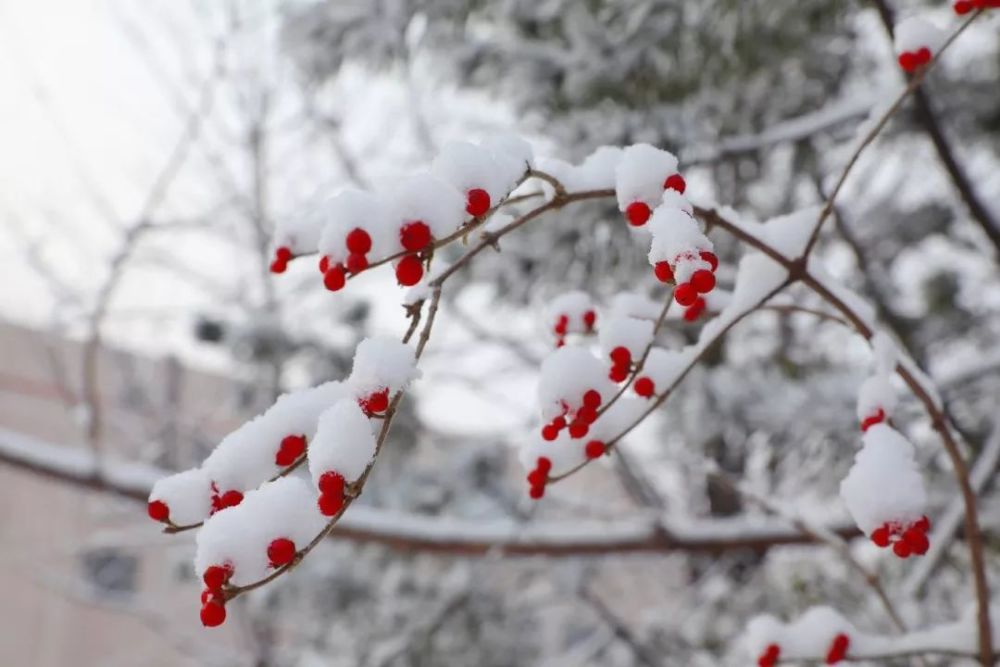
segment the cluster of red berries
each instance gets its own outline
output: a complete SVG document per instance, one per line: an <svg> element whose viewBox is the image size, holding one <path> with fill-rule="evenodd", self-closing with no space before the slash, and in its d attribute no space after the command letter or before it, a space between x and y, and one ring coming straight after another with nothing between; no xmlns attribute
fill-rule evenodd
<svg viewBox="0 0 1000 667"><path fill-rule="evenodd" d="M870 537L871 541L882 549L891 546L894 554L900 558L905 559L912 555L923 556L929 548L929 541L927 535L931 525L929 519L923 515L919 520L905 527L897 522L888 522L873 531Z"/></svg>
<svg viewBox="0 0 1000 667"><path fill-rule="evenodd" d="M922 47L915 51L905 51L899 54L898 61L901 68L906 72L911 73L929 64L933 56L931 50L927 47Z"/></svg>
<svg viewBox="0 0 1000 667"><path fill-rule="evenodd" d="M845 659L850 645L850 637L844 633L838 633L832 640L827 652L825 659L825 663L829 665L836 664ZM757 661L758 667L774 667L780 659L781 649L778 644L773 643L768 645L763 653L759 656Z"/></svg>
<svg viewBox="0 0 1000 667"><path fill-rule="evenodd" d="M956 14L960 15L964 15L976 9L1000 8L1000 0L956 0L953 4L953 8Z"/></svg>
<svg viewBox="0 0 1000 667"><path fill-rule="evenodd" d="M675 282L675 272L678 264L682 262L691 262L700 260L709 264L709 269L699 268L692 273L688 282L677 284L674 293L674 298L677 303L687 309L684 316L687 321L694 321L705 309L704 299L700 295L709 293L716 287L715 273L719 264L717 256L713 253L708 251L698 251L684 254L674 259L673 263L665 261L657 262L654 267L654 274L660 282L669 284ZM689 315L689 311L694 314Z"/></svg>
<svg viewBox="0 0 1000 667"><path fill-rule="evenodd" d="M389 403L389 392L388 388L383 388L373 392L364 397L358 399L358 404L366 416L370 417L384 413L388 409Z"/></svg>
<svg viewBox="0 0 1000 667"><path fill-rule="evenodd" d="M467 200L466 211L471 215L475 217L480 217L489 211L491 207L491 199L489 194L486 190L479 188L474 188L467 191L466 196Z"/></svg>
<svg viewBox="0 0 1000 667"><path fill-rule="evenodd" d="M619 346L611 350L609 354L612 366L609 372L609 378L614 382L619 383L626 380L632 367L632 356L630 351L627 347Z"/></svg>
<svg viewBox="0 0 1000 667"><path fill-rule="evenodd" d="M233 489L220 493L216 483L212 481L211 488L212 492L211 499L211 515L217 512L227 508L239 505L243 499L243 492Z"/></svg>
<svg viewBox="0 0 1000 667"><path fill-rule="evenodd" d="M565 343L565 337L568 332L570 324L570 316L566 314L560 314L557 318L556 323L553 327L553 331L556 336L556 347L562 347ZM597 315L594 310L588 310L583 313L582 318L583 326L585 333L592 333L596 323Z"/></svg>
<svg viewBox="0 0 1000 667"><path fill-rule="evenodd" d="M877 424L882 423L886 420L886 415L883 409L879 408L876 412L863 419L860 426L862 432L867 432L868 429Z"/></svg>
<svg viewBox="0 0 1000 667"><path fill-rule="evenodd" d="M570 437L574 439L580 439L586 436L589 431L590 426L597 418L602 402L601 394L597 390L589 389L584 393L581 406L573 412L566 402L562 402L562 414L556 417L542 428L541 433L542 438L547 441L554 441L564 428L568 428Z"/></svg>
<svg viewBox="0 0 1000 667"><path fill-rule="evenodd" d="M369 264L367 256L372 247L372 239L368 232L361 228L355 228L348 233L345 238L345 246L348 253L347 258L343 264L331 265L330 258L324 255L320 260L319 269L324 277L324 286L331 291L337 291L343 288L346 283L348 274L355 275L368 268Z"/></svg>
<svg viewBox="0 0 1000 667"><path fill-rule="evenodd" d="M275 464L279 466L286 467L292 465L296 461L305 453L307 441L305 435L287 435L281 442L275 457Z"/></svg>
<svg viewBox="0 0 1000 667"><path fill-rule="evenodd" d="M334 471L327 471L321 475L318 481L319 494L318 505L321 512L324 516L334 516L340 511L344 504L345 499L346 481L343 476Z"/></svg>
<svg viewBox="0 0 1000 667"><path fill-rule="evenodd" d="M288 262L292 260L294 256L290 248L282 246L275 249L275 256L270 266L270 272L279 274L285 272L287 268Z"/></svg>
<svg viewBox="0 0 1000 667"><path fill-rule="evenodd" d="M548 481L548 475L551 470L552 466L551 460L546 457L538 457L535 468L527 474L527 479L529 486L529 496L533 499L537 500L543 497L545 492L545 488Z"/></svg>
<svg viewBox="0 0 1000 667"><path fill-rule="evenodd" d="M651 215L652 211L649 205L641 201L635 201L627 206L625 212L625 216L630 225L638 227L646 224ZM663 186L664 190L674 190L681 194L685 193L686 187L686 183L684 178L679 174L672 174L665 179Z"/></svg>
<svg viewBox="0 0 1000 667"><path fill-rule="evenodd" d="M205 587L201 595L202 606L200 616L202 624L207 627L215 627L221 625L226 620L226 611L225 606L226 598L223 587L233 575L233 567L231 563L226 563L222 565L212 565L206 568L202 577Z"/></svg>

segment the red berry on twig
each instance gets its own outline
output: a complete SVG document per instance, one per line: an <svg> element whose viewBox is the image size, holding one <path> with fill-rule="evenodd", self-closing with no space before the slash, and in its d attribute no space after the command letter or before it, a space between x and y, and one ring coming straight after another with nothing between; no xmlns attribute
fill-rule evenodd
<svg viewBox="0 0 1000 667"><path fill-rule="evenodd" d="M279 538L272 541L269 545L267 551L270 564L273 567L279 567L291 562L294 558L296 552L296 548L294 542L287 538Z"/></svg>
<svg viewBox="0 0 1000 667"><path fill-rule="evenodd" d="M430 244L432 238L430 229L423 221L415 221L404 225L400 231L400 239L401 243L405 249L412 252L420 250Z"/></svg>
<svg viewBox="0 0 1000 667"><path fill-rule="evenodd" d="M466 211L470 214L477 217L483 215L490 209L491 203L491 199L489 193L485 190L479 188L475 188L467 191L467 202Z"/></svg>
<svg viewBox="0 0 1000 667"><path fill-rule="evenodd" d="M400 260L395 271L398 283L403 286L409 287L417 284L423 276L424 271L422 261L415 255L407 255Z"/></svg>
<svg viewBox="0 0 1000 667"><path fill-rule="evenodd" d="M633 387L637 395L646 398L652 397L655 392L655 385L652 379L644 376L637 379L634 383Z"/></svg>
<svg viewBox="0 0 1000 667"><path fill-rule="evenodd" d="M324 274L324 286L331 291L337 291L343 288L346 283L346 276L344 270L341 266L337 265L335 266L331 266Z"/></svg>
<svg viewBox="0 0 1000 667"><path fill-rule="evenodd" d="M361 228L356 228L347 234L345 242L347 250L353 254L365 255L372 249L372 240L368 232Z"/></svg>
<svg viewBox="0 0 1000 667"><path fill-rule="evenodd" d="M162 522L166 522L169 517L169 507L163 501L157 500L153 500L148 503L147 509L149 517L155 521Z"/></svg>
<svg viewBox="0 0 1000 667"><path fill-rule="evenodd" d="M669 263L665 261L661 261L656 263L654 267L654 275L661 283L670 283L674 281L674 276Z"/></svg>
<svg viewBox="0 0 1000 667"><path fill-rule="evenodd" d="M626 207L625 215L630 225L635 226L642 226L648 221L651 211L648 205L642 202L633 202Z"/></svg>
<svg viewBox="0 0 1000 667"><path fill-rule="evenodd" d="M226 618L226 611L223 604L213 599L203 604L200 614L200 620L205 627L216 627L222 624Z"/></svg>

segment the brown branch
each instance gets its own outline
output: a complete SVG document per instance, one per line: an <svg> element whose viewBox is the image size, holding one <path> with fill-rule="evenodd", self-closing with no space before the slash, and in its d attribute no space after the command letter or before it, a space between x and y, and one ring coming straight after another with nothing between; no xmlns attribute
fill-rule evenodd
<svg viewBox="0 0 1000 667"><path fill-rule="evenodd" d="M983 10L978 10L962 23L958 29L952 33L929 63L921 69L914 73L901 93L864 137L848 161L829 196L812 231L802 256L807 258L817 240L823 224L832 212L837 197L853 168L866 148L872 143L902 106L906 99L919 88L925 77L937 64L944 53L959 36L976 20Z"/></svg>
<svg viewBox="0 0 1000 667"><path fill-rule="evenodd" d="M974 219L979 225L994 246L1000 259L1000 225L976 192L969 178L958 161L941 125L926 89L920 88L914 92L914 102L917 118L933 144L940 160ZM888 0L873 0L885 29L891 40L894 36L895 28L895 13Z"/></svg>

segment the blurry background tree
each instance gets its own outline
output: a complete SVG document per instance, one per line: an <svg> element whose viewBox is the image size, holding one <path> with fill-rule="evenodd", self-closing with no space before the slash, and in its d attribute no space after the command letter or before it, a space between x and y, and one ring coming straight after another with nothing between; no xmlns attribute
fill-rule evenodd
<svg viewBox="0 0 1000 667"><path fill-rule="evenodd" d="M33 202L10 202L5 247L55 297L44 319L98 351L107 339L222 369L245 396L225 402L236 416L257 410L282 389L342 376L356 340L370 331L397 330L402 319L394 286L374 278L350 293L328 296L311 266L275 282L266 272L272 224L284 216L321 215L328 195L349 184L389 187L396 176L426 162L443 142L513 129L533 139L538 153L576 162L600 145L646 141L677 152L694 196L729 204L759 220L825 199L858 126L898 77L888 33L897 15L937 6L942 20L951 15L947 3L937 2L579 0L331 0L324 2L230 2L184 10L110 3L110 30L124 40L175 116L176 144L159 141L150 185L80 167L85 198L98 213L100 242L90 242L91 222ZM574 287L602 296L654 287L644 253L631 241L616 209L602 202L564 212L505 241L503 253L478 261L445 303L440 340L431 349L423 380L363 501L378 509L483 522L664 516L687 523L729 516L743 523L767 513L728 480L821 522L844 524L836 489L857 447L853 401L868 364L863 346L838 325L799 314L761 313L740 326L686 382L658 420L627 443L609 471L591 471L535 506L528 503L512 449L530 423L534 372L549 345L537 315L546 298ZM765 610L788 618L813 603L830 603L862 627L893 629L863 581L827 546L791 546L762 550L526 559L421 555L337 540L291 577L250 597L243 611L251 634L224 663L274 665L696 665L739 664L733 644L750 615ZM975 26L858 166L817 251L832 273L870 299L882 321L936 379L982 473L983 522L988 532L997 526L996 492L989 485L1000 447L994 404L1000 384L1000 285L997 280L1000 119L998 21L995 15ZM969 599L967 551L955 546L920 566L875 557L866 544L855 550L892 590L906 622L915 626L957 617ZM113 438L103 431L96 369L85 364L64 385L81 419L81 441L92 446ZM124 453L161 466L184 468L204 453L151 436ZM931 444L918 451L938 517L954 493L947 460ZM916 443L930 443L932 434L911 401L902 420ZM723 287L731 287L735 243L712 236L721 249ZM667 340L692 341L698 325L671 325ZM997 546L989 541L988 569L997 574ZM77 150L67 132L60 150L72 160ZM21 53L20 74L41 91ZM170 294L179 281L190 288L190 298ZM102 407L111 430L118 410Z"/></svg>

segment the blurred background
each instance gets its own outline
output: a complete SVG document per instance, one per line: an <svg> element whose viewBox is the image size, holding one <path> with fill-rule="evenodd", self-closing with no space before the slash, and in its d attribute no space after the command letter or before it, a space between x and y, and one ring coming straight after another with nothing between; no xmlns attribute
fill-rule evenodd
<svg viewBox="0 0 1000 667"><path fill-rule="evenodd" d="M277 278L267 271L275 221L314 214L342 186L381 187L429 162L442 142L514 131L531 140L537 154L577 162L601 144L654 143L678 154L691 191L761 220L824 200L862 122L902 81L887 31L898 17L921 11L954 26L949 3L737 0L318 0L256 1L0 0L0 589L0 665L205 665L313 666L748 665L736 642L749 617L764 610L786 619L824 602L874 632L894 629L868 587L829 547L801 543L795 528L732 487L731 478L783 509L849 532L837 489L859 443L853 401L871 365L866 345L837 324L798 313L761 312L737 327L660 412L627 440L619 455L529 502L515 448L535 422L533 399L538 364L552 345L542 313L546 300L568 289L586 289L602 304L623 289L661 297L645 259L610 203L580 205L525 228L450 284L423 370L362 499L331 539L287 577L238 601L223 629L201 629L191 533L166 537L145 517L144 498L157 477L198 464L221 437L287 390L345 376L357 340L374 332L397 336L406 324L390 271L373 271L332 297L309 260ZM977 469L990 572L998 583L997 496L990 483L1000 452L996 406L1000 382L1000 203L1000 16L975 23L859 164L817 249L827 270L868 299L884 325L936 381ZM915 627L957 617L971 600L966 551L960 541L920 563L898 561L855 539L854 556L878 572L907 622ZM957 496L947 462L919 406L907 396L898 423L917 445L936 519ZM727 289L742 249L714 233ZM702 325L670 321L664 344L691 342ZM518 554L503 546L527 535L539 546Z"/></svg>

